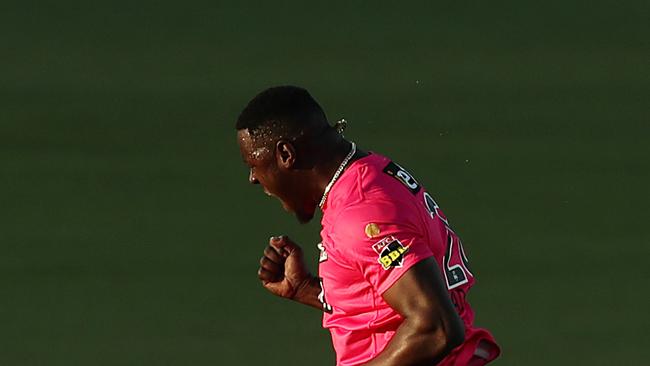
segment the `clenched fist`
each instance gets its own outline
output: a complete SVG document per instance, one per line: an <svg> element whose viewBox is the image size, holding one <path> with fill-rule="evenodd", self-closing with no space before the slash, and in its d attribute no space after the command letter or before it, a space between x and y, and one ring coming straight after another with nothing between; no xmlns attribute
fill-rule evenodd
<svg viewBox="0 0 650 366"><path fill-rule="evenodd" d="M269 244L264 251L264 255L260 261L260 267L258 271L258 276L261 281L263 286L272 293L279 296L290 299L296 299L298 292L303 288L313 282L314 278L309 272L306 267L303 260L303 253L301 248L290 240L287 236L270 237Z"/></svg>

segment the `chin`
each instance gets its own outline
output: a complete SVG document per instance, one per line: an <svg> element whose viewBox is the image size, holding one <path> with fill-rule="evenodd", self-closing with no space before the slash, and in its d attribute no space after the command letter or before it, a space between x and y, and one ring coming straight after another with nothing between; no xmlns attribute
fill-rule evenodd
<svg viewBox="0 0 650 366"><path fill-rule="evenodd" d="M315 207L302 207L302 209L298 210L294 210L294 213L299 222L303 224L310 222L314 217L315 215Z"/></svg>
<svg viewBox="0 0 650 366"><path fill-rule="evenodd" d="M313 218L315 213L314 211L316 210L294 209L292 205L281 199L280 200L284 210L289 213L294 214L297 219L299 223L304 224L310 222Z"/></svg>
<svg viewBox="0 0 650 366"><path fill-rule="evenodd" d="M314 215L314 213L309 214L307 213L303 213L295 212L295 215L300 224L305 224L309 222L313 219Z"/></svg>

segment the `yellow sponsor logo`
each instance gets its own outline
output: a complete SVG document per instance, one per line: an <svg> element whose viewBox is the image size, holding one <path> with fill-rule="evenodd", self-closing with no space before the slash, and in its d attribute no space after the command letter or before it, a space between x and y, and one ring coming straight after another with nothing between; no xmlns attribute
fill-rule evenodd
<svg viewBox="0 0 650 366"><path fill-rule="evenodd" d="M391 267L398 267L402 265L403 258L403 254L407 252L409 248L405 247L400 244L390 250L384 250L379 260L385 270L389 269ZM399 241L396 242L399 243Z"/></svg>

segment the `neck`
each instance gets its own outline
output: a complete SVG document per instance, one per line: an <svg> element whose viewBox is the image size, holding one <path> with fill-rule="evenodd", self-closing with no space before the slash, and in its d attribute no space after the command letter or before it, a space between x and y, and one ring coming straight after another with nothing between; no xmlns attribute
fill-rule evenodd
<svg viewBox="0 0 650 366"><path fill-rule="evenodd" d="M332 181L337 171L351 151L352 147L352 143L342 138L338 143L331 147L328 152L324 151L322 155L323 157L321 164L317 165L314 170L315 178L313 181L315 184L313 192L315 201L320 202L328 186ZM361 151L357 148L356 153L348 161L341 175L352 162L368 154Z"/></svg>

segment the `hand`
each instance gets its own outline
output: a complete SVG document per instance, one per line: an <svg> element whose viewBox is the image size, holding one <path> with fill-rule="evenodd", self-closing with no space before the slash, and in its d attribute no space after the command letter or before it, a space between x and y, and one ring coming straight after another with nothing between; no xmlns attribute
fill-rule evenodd
<svg viewBox="0 0 650 366"><path fill-rule="evenodd" d="M290 299L295 299L299 291L313 282L313 277L308 271L303 260L303 253L301 248L286 236L270 237L269 244L264 251L264 255L260 261L260 267L258 271L258 276L265 288L272 293L278 296Z"/></svg>

